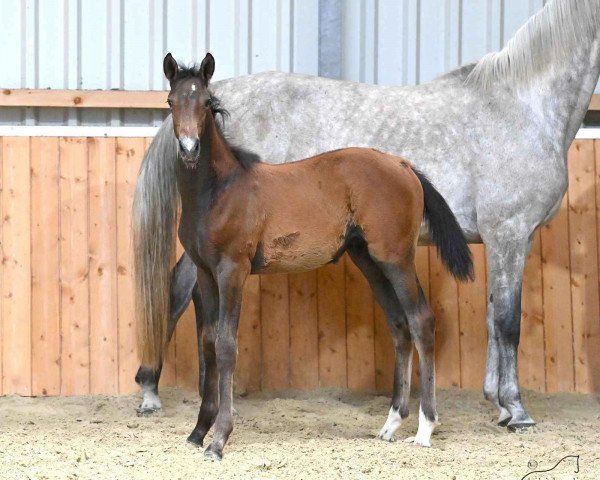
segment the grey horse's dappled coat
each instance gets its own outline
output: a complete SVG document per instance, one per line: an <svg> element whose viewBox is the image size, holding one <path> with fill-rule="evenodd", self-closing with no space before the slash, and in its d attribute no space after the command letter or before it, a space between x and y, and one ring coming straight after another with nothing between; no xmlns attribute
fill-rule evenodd
<svg viewBox="0 0 600 480"><path fill-rule="evenodd" d="M342 147L370 146L408 159L424 172L449 203L469 240L486 244L489 278L488 328L489 334L485 394L500 410L499 423L517 428L534 424L521 403L517 378L517 350L520 328L522 274L534 231L556 214L567 187L567 153L585 114L600 73L600 0L553 0L524 26L501 52L486 57L478 63L462 67L430 83L413 87L373 86L293 74L269 72L216 82L212 88L230 114L224 128L231 141L259 154L266 162L287 162ZM174 137L171 117L167 118L154 141L166 147L161 153L154 149L145 157L143 169L162 169L165 163L174 163L177 153L172 142L164 139Z"/></svg>

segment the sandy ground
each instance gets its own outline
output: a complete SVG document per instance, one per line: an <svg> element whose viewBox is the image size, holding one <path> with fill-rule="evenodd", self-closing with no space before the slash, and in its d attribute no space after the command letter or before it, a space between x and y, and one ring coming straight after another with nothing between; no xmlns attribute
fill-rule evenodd
<svg viewBox="0 0 600 480"><path fill-rule="evenodd" d="M520 479L537 465L536 470L550 467L567 455L580 455L580 472L575 474L575 460L566 460L550 475L532 474L527 479L556 478L597 479L600 475L600 400L599 396L525 394L531 415L541 423L527 433L515 434L494 425L494 411L477 392L439 391L438 398L441 424L434 435L432 448L419 447L399 441L416 431L417 398L411 401L411 415L401 428L398 442L388 443L374 438L386 418L388 397L327 390L308 393L289 393L275 397L263 394L236 399L236 425L221 462L204 461L203 452L185 442L194 425L198 409L198 396L176 390L162 390L163 412L153 417L137 417L134 412L140 396L117 397L32 398L0 397L0 479L157 479L242 478L313 479L321 478Z"/></svg>

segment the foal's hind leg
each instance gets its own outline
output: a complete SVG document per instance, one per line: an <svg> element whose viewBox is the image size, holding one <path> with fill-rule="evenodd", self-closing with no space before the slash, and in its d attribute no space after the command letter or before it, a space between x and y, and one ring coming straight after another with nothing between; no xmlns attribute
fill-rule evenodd
<svg viewBox="0 0 600 480"><path fill-rule="evenodd" d="M435 323L433 315L427 303L417 278L413 263L402 267L384 262L378 262L383 271L392 284L399 300L408 319L409 329L419 355L421 380L421 399L419 415L419 424L417 433L414 438L406 439L422 446L431 446L430 439L438 419L436 407L434 351L435 331Z"/></svg>
<svg viewBox="0 0 600 480"><path fill-rule="evenodd" d="M189 304L192 298L192 292L195 287L196 281L196 268L190 257L185 253L177 263L173 270L171 277L170 298L171 309L167 329L167 346L170 341L178 321ZM136 375L135 380L141 388L143 393L143 399L141 404L136 410L139 415L148 415L158 411L161 407L161 403L158 394L158 386L162 368L162 364L155 370L144 366L140 366ZM198 318L198 310L196 307L197 317L197 322L202 320Z"/></svg>
<svg viewBox="0 0 600 480"><path fill-rule="evenodd" d="M393 436L400 426L403 419L408 416L408 405L410 389L412 360L412 345L407 320L391 284L374 261L373 261L364 245L353 244L349 247L348 252L353 260L368 280L378 302L384 310L393 339L395 348L395 362L393 394L387 419L377 438L388 441L393 441Z"/></svg>

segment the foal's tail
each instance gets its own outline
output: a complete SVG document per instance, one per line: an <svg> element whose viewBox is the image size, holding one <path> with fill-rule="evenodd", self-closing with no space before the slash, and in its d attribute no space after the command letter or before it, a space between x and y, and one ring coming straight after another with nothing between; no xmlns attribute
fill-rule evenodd
<svg viewBox="0 0 600 480"><path fill-rule="evenodd" d="M430 234L433 242L436 246L442 261L453 276L460 280L474 280L472 256L465 237L453 213L445 200L425 175L417 170L413 169L421 183L424 194L424 216L428 224Z"/></svg>
<svg viewBox="0 0 600 480"><path fill-rule="evenodd" d="M175 172L177 150L171 117L169 117L160 128L143 160L139 173L133 203L132 226L133 231L135 314L137 326L138 353L142 365L156 369L161 364L166 340L166 332L170 306L170 265L174 254L176 233L175 229L179 204L179 200Z"/></svg>

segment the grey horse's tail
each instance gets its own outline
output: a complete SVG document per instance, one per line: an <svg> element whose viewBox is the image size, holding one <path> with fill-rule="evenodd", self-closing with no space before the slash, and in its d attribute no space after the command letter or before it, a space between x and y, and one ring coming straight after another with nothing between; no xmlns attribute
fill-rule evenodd
<svg viewBox="0 0 600 480"><path fill-rule="evenodd" d="M473 280L474 276L472 256L465 237L453 213L445 200L425 175L417 170L413 169L421 183L424 194L424 217L428 224L430 235L444 264L453 276L460 280Z"/></svg>
<svg viewBox="0 0 600 480"><path fill-rule="evenodd" d="M176 234L175 230L179 206L179 199L175 173L177 150L171 116L162 125L147 151L141 166L134 195L132 220L135 274L134 272L135 313L137 325L138 354L142 365L156 369L161 364L166 340L166 331L170 308L169 292L170 288L170 265L174 255Z"/></svg>

